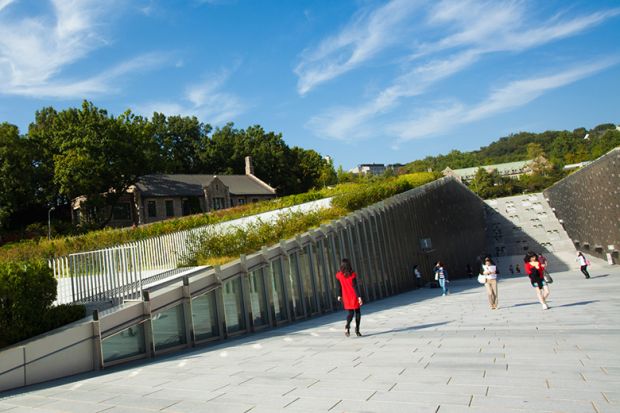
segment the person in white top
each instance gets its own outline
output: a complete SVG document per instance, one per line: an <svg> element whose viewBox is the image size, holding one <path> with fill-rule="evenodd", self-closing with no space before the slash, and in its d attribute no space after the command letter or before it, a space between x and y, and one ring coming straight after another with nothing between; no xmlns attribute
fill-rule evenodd
<svg viewBox="0 0 620 413"><path fill-rule="evenodd" d="M486 277L485 287L487 291L488 301L489 299L490 308L494 310L498 308L498 299L497 276L497 268L495 264L490 257L486 257L481 269L483 275L487 276Z"/></svg>
<svg viewBox="0 0 620 413"><path fill-rule="evenodd" d="M413 266L413 271L415 276L416 284L416 288L421 288L422 284L422 277L421 273L418 268L418 266L417 264Z"/></svg>
<svg viewBox="0 0 620 413"><path fill-rule="evenodd" d="M583 273L586 279L590 279L589 271L588 273L587 268L590 263L580 251L578 251L577 254L576 261L579 263L581 272Z"/></svg>

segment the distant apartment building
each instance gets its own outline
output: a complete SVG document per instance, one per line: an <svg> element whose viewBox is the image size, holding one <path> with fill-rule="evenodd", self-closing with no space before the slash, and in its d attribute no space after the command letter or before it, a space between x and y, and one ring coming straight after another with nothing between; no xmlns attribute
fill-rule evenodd
<svg viewBox="0 0 620 413"><path fill-rule="evenodd" d="M351 173L361 175L380 175L384 174L388 170L393 170L396 174L400 168L405 165L399 163L393 164L384 165L384 164L373 163L371 164L361 164L348 171Z"/></svg>
<svg viewBox="0 0 620 413"><path fill-rule="evenodd" d="M385 172L386 168L384 164L373 163L371 164L361 164L357 166L349 171L354 174L367 175L380 175Z"/></svg>
<svg viewBox="0 0 620 413"><path fill-rule="evenodd" d="M136 183L129 188L112 210L103 211L103 213L112 213L112 218L108 225L118 227L137 225L155 222L171 218L223 209L274 198L276 197L276 190L253 174L253 168L250 157L246 157L245 175L167 174L155 174L142 176ZM85 201L87 197L81 196L72 201L73 222L76 224L82 221L81 203Z"/></svg>
<svg viewBox="0 0 620 413"><path fill-rule="evenodd" d="M526 160L492 165L488 165L465 168L457 169L452 169L447 167L441 172L445 176L452 176L463 182L469 182L474 178L478 169L483 168L488 172L497 171L500 176L518 179L519 175L532 173L529 165L532 160Z"/></svg>

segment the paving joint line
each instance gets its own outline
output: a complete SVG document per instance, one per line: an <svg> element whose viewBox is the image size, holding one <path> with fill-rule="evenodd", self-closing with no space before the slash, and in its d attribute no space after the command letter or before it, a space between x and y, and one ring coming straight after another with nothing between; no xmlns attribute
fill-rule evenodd
<svg viewBox="0 0 620 413"><path fill-rule="evenodd" d="M330 411L335 408L338 404L342 402L342 399L341 399L328 409L328 411Z"/></svg>

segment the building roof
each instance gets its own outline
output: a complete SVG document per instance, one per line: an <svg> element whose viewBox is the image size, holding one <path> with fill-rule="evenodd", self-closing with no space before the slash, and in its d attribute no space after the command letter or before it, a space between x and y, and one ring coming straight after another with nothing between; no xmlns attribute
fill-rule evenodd
<svg viewBox="0 0 620 413"><path fill-rule="evenodd" d="M448 172L450 171L457 175L462 177L471 176L475 175L475 174L479 168L483 168L488 171L493 170L497 170L500 174L505 173L517 173L524 170L531 161L530 159L525 161L519 161L490 165L478 166L467 168L455 169L453 170L449 168L444 169L444 172Z"/></svg>
<svg viewBox="0 0 620 413"><path fill-rule="evenodd" d="M203 187L207 186L217 177L225 185L229 188L230 195L274 195L276 190L252 175L200 175L176 174L172 175L156 174L142 176L135 185L144 196L204 196Z"/></svg>

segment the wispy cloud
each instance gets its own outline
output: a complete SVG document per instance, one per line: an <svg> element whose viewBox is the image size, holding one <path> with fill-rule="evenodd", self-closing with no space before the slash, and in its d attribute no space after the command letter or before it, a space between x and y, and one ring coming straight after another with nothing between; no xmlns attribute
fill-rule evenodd
<svg viewBox="0 0 620 413"><path fill-rule="evenodd" d="M148 116L152 115L155 111L169 115L174 114L188 116L195 116L202 121L216 125L232 121L247 109L247 105L237 96L234 94L226 92L223 89L230 75L229 71L223 71L220 73L207 76L205 81L188 86L180 102L166 101L153 102L137 105L136 112Z"/></svg>
<svg viewBox="0 0 620 413"><path fill-rule="evenodd" d="M14 85L7 94L25 96L38 98L45 97L61 99L66 98L82 97L105 94L117 93L121 91L122 81L118 80L129 74L161 67L161 65L166 63L169 59L166 54L151 53L136 57L112 67L94 76L83 79L70 80L72 79L55 80L48 82L40 82L32 84Z"/></svg>
<svg viewBox="0 0 620 413"><path fill-rule="evenodd" d="M10 4L13 3L14 0L0 0L0 11L1 11Z"/></svg>
<svg viewBox="0 0 620 413"><path fill-rule="evenodd" d="M398 137L397 143L430 136L451 130L457 126L484 119L502 112L525 105L549 91L573 83L617 64L620 61L616 60L603 60L596 63L576 66L565 71L550 75L517 80L495 90L484 100L474 105L468 107L462 103L454 102L443 107L424 111L411 119L397 123L390 127L390 132Z"/></svg>
<svg viewBox="0 0 620 413"><path fill-rule="evenodd" d="M297 90L302 96L318 85L354 69L375 56L384 49L398 42L406 20L418 6L419 1L409 0L392 0L383 6L372 11L364 10L360 11L345 28L338 33L325 39L315 48L306 49L303 53L301 59L294 71L299 77Z"/></svg>
<svg viewBox="0 0 620 413"><path fill-rule="evenodd" d="M70 78L63 76L67 68L89 55L92 51L109 44L101 33L105 22L120 7L116 1L104 2L97 0L50 0L51 14L29 16L17 19L4 13L10 3L5 0L0 6L0 94L17 95L40 98L45 97L57 98L80 97L95 94L109 93L115 90L112 81L123 75L160 64L165 60L163 55L147 54L129 60L86 78Z"/></svg>
<svg viewBox="0 0 620 413"><path fill-rule="evenodd" d="M553 17L541 22L529 13L524 1L504 1L444 0L430 7L424 17L421 10L417 17L420 21L408 21L410 25L419 25L429 34L424 36L425 41L407 41L415 45L413 52L401 59L401 63L391 69L398 73L388 85L365 102L351 106L336 105L310 118L306 126L320 137L349 141L366 139L372 136L386 136L385 116L391 116L405 102L410 103L413 98L426 93L436 84L472 66L491 53L523 51L544 45L553 41L576 35L620 14L620 9L607 10L570 18ZM436 117L444 111L448 114L453 114L455 107L437 112L433 110L432 115ZM434 118L425 123L432 130ZM419 105L419 99L413 99Z"/></svg>

